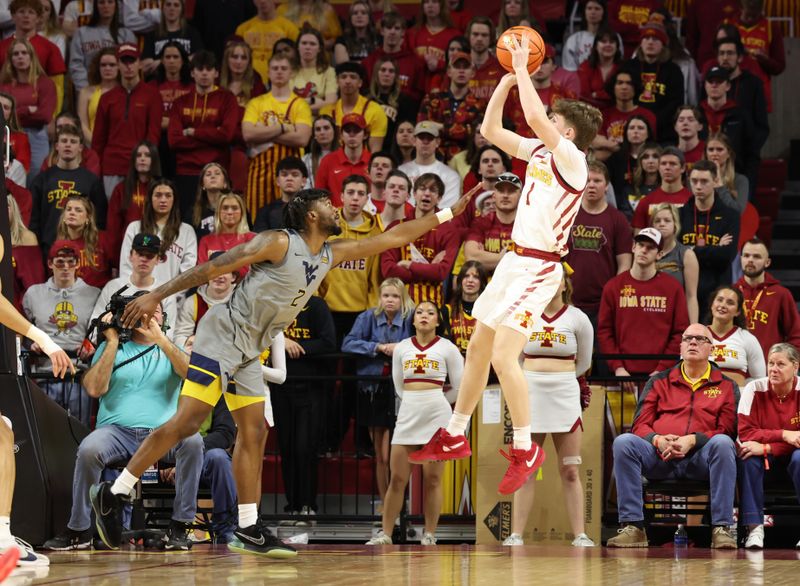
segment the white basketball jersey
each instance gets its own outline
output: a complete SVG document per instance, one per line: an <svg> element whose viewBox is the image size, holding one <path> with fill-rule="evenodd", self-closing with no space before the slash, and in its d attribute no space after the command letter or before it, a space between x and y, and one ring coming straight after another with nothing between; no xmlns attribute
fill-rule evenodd
<svg viewBox="0 0 800 586"><path fill-rule="evenodd" d="M562 137L554 151L548 150L542 141L537 139L523 139L519 145L517 158L528 161L525 180L512 233L513 241L520 246L563 255L567 254L569 232L580 207L580 200L588 178L588 170L585 155L570 141Z"/></svg>

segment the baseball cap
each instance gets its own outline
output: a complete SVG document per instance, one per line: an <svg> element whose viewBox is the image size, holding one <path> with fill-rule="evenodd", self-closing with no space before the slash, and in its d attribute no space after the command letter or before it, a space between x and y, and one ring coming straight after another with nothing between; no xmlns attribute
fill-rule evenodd
<svg viewBox="0 0 800 586"><path fill-rule="evenodd" d="M646 227L639 232L634 238L635 241L648 240L655 244L660 251L662 244L662 237L660 232L656 228L650 227Z"/></svg>
<svg viewBox="0 0 800 586"><path fill-rule="evenodd" d="M140 233L134 237L131 249L140 252L148 252L154 254L160 254L161 242L159 236Z"/></svg>
<svg viewBox="0 0 800 586"><path fill-rule="evenodd" d="M667 45L669 41L666 31L663 25L654 21L649 21L640 28L640 39L643 39L647 37L654 37L660 40L665 45Z"/></svg>
<svg viewBox="0 0 800 586"><path fill-rule="evenodd" d="M439 137L440 131L440 125L430 120L423 120L416 124L414 132L414 136L417 136L421 134L429 134L435 137Z"/></svg>
<svg viewBox="0 0 800 586"><path fill-rule="evenodd" d="M521 181L518 176L513 173L509 172L505 172L498 176L496 182L496 186L502 183L508 183L514 185L516 188L521 189L522 185Z"/></svg>
<svg viewBox="0 0 800 586"><path fill-rule="evenodd" d="M462 61L466 61L470 65L472 65L472 61L470 55L464 52L460 51L455 51L449 61L449 65L454 66L457 62Z"/></svg>
<svg viewBox="0 0 800 586"><path fill-rule="evenodd" d="M478 195L475 200L476 209L477 209L479 213L485 200L494 195L493 191L485 191Z"/></svg>
<svg viewBox="0 0 800 586"><path fill-rule="evenodd" d="M51 260L59 256L66 255L71 255L76 258L80 258L80 248L73 242L69 240L56 240L51 247L49 251L48 260Z"/></svg>
<svg viewBox="0 0 800 586"><path fill-rule="evenodd" d="M724 67L718 66L713 66L705 73L704 81L717 80L728 81L730 77L730 71Z"/></svg>
<svg viewBox="0 0 800 586"><path fill-rule="evenodd" d="M138 48L135 44L129 43L124 43L118 46L116 53L118 59L122 59L124 57L131 57L136 59L140 59L140 53Z"/></svg>
<svg viewBox="0 0 800 586"><path fill-rule="evenodd" d="M365 118L360 114L352 112L343 116L341 120L341 129L348 125L354 125L358 126L362 130L366 129L367 125Z"/></svg>

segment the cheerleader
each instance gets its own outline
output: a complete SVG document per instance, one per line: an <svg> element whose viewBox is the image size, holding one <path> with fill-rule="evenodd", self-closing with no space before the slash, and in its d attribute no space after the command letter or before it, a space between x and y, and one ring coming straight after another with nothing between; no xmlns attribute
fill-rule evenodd
<svg viewBox="0 0 800 586"><path fill-rule="evenodd" d="M711 294L710 312L712 318L709 327L712 334L713 349L711 358L720 368L725 375L733 380L741 387L750 380L767 376L763 351L756 337L744 327L743 294L734 286L721 286Z"/></svg>
<svg viewBox="0 0 800 586"><path fill-rule="evenodd" d="M523 367L529 390L532 438L536 445L542 446L546 434L551 434L560 462L559 466L566 506L574 538L572 545L576 547L594 547L594 543L584 532L584 496L579 474L582 432L581 409L588 406L590 395L584 391L585 380L580 382L576 377L584 374L590 367L593 344L593 329L589 318L579 309L569 304L572 291L571 283L567 277L573 271L565 265L564 276L556 294L542 315L543 321L538 331L534 331L524 349ZM502 544L508 546L523 545L522 536L533 502L535 480L532 476L514 495L512 523L512 533Z"/></svg>
<svg viewBox="0 0 800 586"><path fill-rule="evenodd" d="M396 345L392 357L392 372L396 393L402 399L396 421L390 456L391 478L384 502L382 521L383 530L366 545L392 545L391 533L404 501L404 494L411 471L408 455L426 443L438 429L445 426L452 414L451 404L455 402L463 371L463 358L455 345L441 336L444 322L439 307L430 301L424 301L416 307L413 320L416 335L403 340ZM436 545L434 535L442 505L441 478L445 463L437 461L423 463L424 512L425 527L421 545ZM451 390L443 392L446 377L450 380Z"/></svg>

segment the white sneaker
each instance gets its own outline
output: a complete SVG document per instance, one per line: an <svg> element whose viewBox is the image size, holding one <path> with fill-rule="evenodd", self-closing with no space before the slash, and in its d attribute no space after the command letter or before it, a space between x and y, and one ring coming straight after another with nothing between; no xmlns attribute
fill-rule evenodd
<svg viewBox="0 0 800 586"><path fill-rule="evenodd" d="M763 549L764 545L764 525L757 525L750 530L747 538L745 544L745 549Z"/></svg>
<svg viewBox="0 0 800 586"><path fill-rule="evenodd" d="M433 533L426 532L421 539L420 544L423 546L431 546L436 545L437 541Z"/></svg>
<svg viewBox="0 0 800 586"><path fill-rule="evenodd" d="M512 533L503 541L502 546L520 546L524 545L524 543L521 535L516 533Z"/></svg>
<svg viewBox="0 0 800 586"><path fill-rule="evenodd" d="M21 568L30 567L36 567L49 566L50 561L46 556L36 553L31 545L17 537L13 537L13 541L6 543L0 543L0 551L10 546L14 546L18 548L20 552L20 557L16 565Z"/></svg>
<svg viewBox="0 0 800 586"><path fill-rule="evenodd" d="M368 541L366 545L376 546L379 545L392 545L392 541L391 537L387 535L382 532L380 533Z"/></svg>
<svg viewBox="0 0 800 586"><path fill-rule="evenodd" d="M575 539L570 543L574 547L595 547L595 543L584 533L581 533L575 537Z"/></svg>

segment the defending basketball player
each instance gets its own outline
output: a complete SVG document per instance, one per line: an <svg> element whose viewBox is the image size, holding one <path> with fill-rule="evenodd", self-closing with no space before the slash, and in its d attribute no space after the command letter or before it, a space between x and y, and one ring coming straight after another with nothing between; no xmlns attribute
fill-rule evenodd
<svg viewBox="0 0 800 586"><path fill-rule="evenodd" d="M491 363L497 373L514 426L514 442L509 456L510 465L498 488L501 494L513 494L544 462L544 451L531 440L529 402L527 384L518 358L545 308L556 293L562 278L561 257L566 254L569 231L580 208L580 200L587 181L588 171L584 151L594 138L603 118L596 108L574 100L562 100L554 104L550 118L532 83L528 69L528 38L523 35L521 43L512 36L510 46L514 71L501 79L488 104L481 130L487 139L510 155L528 161L525 183L512 233L513 251L505 255L496 268L493 279L475 303L472 314L478 322L468 347L464 375L454 413L446 429L440 429L424 448L410 455L411 462L464 458L472 454L464 431L487 383ZM539 139L526 139L502 127L502 110L510 89L516 82L526 120Z"/></svg>
<svg viewBox="0 0 800 586"><path fill-rule="evenodd" d="M229 548L234 551L282 559L296 556L296 551L273 536L259 520L257 507L261 499L261 473L266 433L264 414L265 390L258 356L294 319L317 289L329 270L343 262L364 258L404 245L463 211L476 189L464 194L452 209L448 208L420 219L403 223L389 231L363 240L343 239L327 242L328 237L341 231L338 214L325 190L312 189L299 192L286 206L284 218L287 230L263 231L252 240L184 273L167 283L129 303L122 318L127 327L151 316L159 300L250 264L249 273L234 292L229 302L212 307L199 322L188 372L176 414L147 438L114 484L106 482L91 488L91 497L99 534L105 543L115 549L121 544L121 508L142 473L180 440L197 431L223 392L238 429L238 437L233 456L233 465L239 500L239 524Z"/></svg>
<svg viewBox="0 0 800 586"><path fill-rule="evenodd" d="M15 479L14 437L10 420L0 413L0 581L17 566L45 566L49 564L48 558L34 552L32 547L25 542L13 536L10 531L10 521ZM54 377L63 378L68 372L75 373L74 365L64 351L44 332L30 323L4 296L0 293L0 324L32 340L39 345L51 361Z"/></svg>

